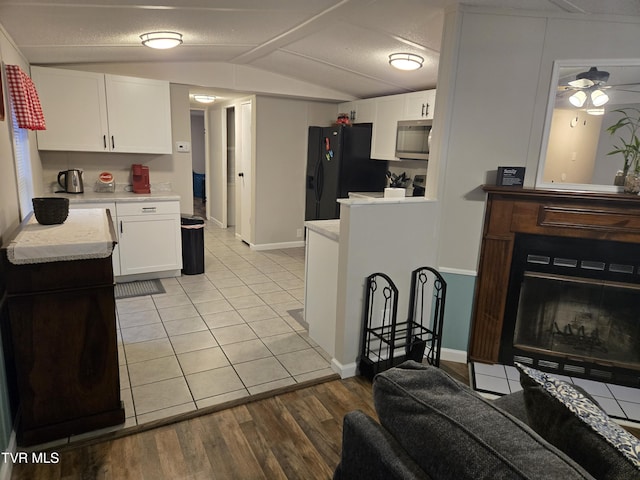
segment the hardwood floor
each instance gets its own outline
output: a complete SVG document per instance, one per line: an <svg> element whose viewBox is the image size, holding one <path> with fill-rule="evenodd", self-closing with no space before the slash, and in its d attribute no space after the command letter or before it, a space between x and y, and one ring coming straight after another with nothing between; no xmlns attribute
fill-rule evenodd
<svg viewBox="0 0 640 480"><path fill-rule="evenodd" d="M358 408L376 419L371 390L371 383L360 376L343 380L335 380L245 404L123 437L53 451L59 455L59 462L51 464L15 464L11 480L64 480L79 479L130 480L275 479L330 479L339 460L342 437L342 417L348 412ZM466 364L442 362L441 368L460 381L470 383Z"/></svg>
<svg viewBox="0 0 640 480"><path fill-rule="evenodd" d="M58 450L59 462L54 464L16 464L13 469L12 480L93 479L140 480L215 479L310 479L330 478L339 460L341 445L342 418L349 410L360 409L375 417L371 393L371 384L362 378L354 378L332 381L136 434L94 444Z"/></svg>

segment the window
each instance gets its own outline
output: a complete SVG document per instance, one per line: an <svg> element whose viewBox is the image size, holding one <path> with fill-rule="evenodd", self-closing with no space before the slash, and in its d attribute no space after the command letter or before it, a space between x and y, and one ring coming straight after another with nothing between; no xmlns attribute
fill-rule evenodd
<svg viewBox="0 0 640 480"><path fill-rule="evenodd" d="M8 94L9 114L11 122L11 129L13 152L16 171L16 178L18 193L21 219L24 219L32 210L32 203L33 191L30 153L30 149L27 129L20 128L18 125L10 94L8 88L3 88Z"/></svg>

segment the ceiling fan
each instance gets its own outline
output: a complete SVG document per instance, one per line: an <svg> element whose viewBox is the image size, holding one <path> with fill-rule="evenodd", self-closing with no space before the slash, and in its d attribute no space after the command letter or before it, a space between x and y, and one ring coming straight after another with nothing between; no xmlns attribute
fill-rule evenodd
<svg viewBox="0 0 640 480"><path fill-rule="evenodd" d="M601 70L594 66L585 71L578 73L573 80L561 81L558 87L558 95L562 97L569 93L569 103L577 108L587 107L588 113L597 114L604 114L603 106L610 100L606 90L613 88L624 91L638 93L638 90L623 87L639 87L640 83L636 83L612 85L607 84L610 76L609 72Z"/></svg>

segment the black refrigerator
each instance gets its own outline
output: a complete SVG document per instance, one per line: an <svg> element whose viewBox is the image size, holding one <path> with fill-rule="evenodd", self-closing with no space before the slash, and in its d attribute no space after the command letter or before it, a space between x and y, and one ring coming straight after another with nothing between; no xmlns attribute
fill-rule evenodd
<svg viewBox="0 0 640 480"><path fill-rule="evenodd" d="M305 220L339 219L339 209L338 198L347 198L349 192L382 192L386 184L387 161L370 159L372 124L357 124L350 126L339 125L331 127L309 127L306 185L306 201Z"/></svg>

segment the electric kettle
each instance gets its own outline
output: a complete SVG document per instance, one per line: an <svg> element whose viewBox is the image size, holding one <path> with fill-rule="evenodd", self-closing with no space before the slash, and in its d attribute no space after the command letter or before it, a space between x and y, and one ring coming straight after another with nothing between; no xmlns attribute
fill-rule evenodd
<svg viewBox="0 0 640 480"><path fill-rule="evenodd" d="M59 185L63 188L66 193L84 193L82 174L82 170L76 169L71 169L64 171L60 171L57 178ZM64 177L64 181L61 180L61 177Z"/></svg>

